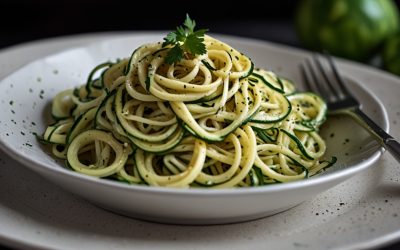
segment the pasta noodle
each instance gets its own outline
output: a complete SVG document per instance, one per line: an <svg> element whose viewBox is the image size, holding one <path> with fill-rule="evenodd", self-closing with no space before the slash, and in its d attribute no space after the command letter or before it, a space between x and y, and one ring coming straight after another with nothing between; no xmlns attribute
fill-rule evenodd
<svg viewBox="0 0 400 250"><path fill-rule="evenodd" d="M255 68L250 58L224 43L209 36L205 36L206 54L194 56L190 55L171 65L164 62L169 49L158 43L144 45L135 50L129 59L120 60L115 63L103 63L94 68L88 77L87 83L74 89L65 90L55 96L52 106L52 114L56 121L47 127L41 140L52 144L52 151L55 156L66 160L67 165L75 171L92 176L109 178L129 183L182 188L195 187L225 188L254 186L293 181L306 178L333 164L334 160L328 161L321 160L326 149L325 143L318 133L318 129L325 119L327 107L323 100L313 93L297 93L292 82L264 69Z"/></svg>

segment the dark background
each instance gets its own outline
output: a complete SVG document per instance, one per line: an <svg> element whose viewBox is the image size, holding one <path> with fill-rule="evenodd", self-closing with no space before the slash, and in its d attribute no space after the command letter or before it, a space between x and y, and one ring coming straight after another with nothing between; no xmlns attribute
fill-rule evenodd
<svg viewBox="0 0 400 250"><path fill-rule="evenodd" d="M242 1L241 9L237 9L237 4L229 3L233 0L195 1L191 0L181 1L166 1L162 4L147 0L141 1L139 6L138 1L102 0L63 1L37 0L24 1L0 0L0 49L28 41L52 37L92 32L142 30L170 30L183 22L186 13L196 20L199 28L208 28L211 32L256 38L296 46L301 47L296 37L293 19L298 0ZM387 250L400 249L400 243L383 249ZM400 0L396 0L398 5L400 6ZM160 7L155 9L155 5Z"/></svg>
<svg viewBox="0 0 400 250"><path fill-rule="evenodd" d="M35 39L80 33L123 30L170 30L183 22L186 13L189 13L191 17L197 21L198 27L209 28L211 32L245 36L294 44L294 32L291 28L291 17L297 4L297 0L261 1L248 1L243 3L243 9L238 9L236 4L229 4L230 0L198 1L189 0L183 1L169 1L157 6L162 6L154 10L153 5L157 5L152 1L141 1L143 6L139 6L137 1L106 0L66 1L48 1L41 0L21 1L17 4L10 0L0 0L0 48ZM288 31L284 30L282 26L287 27Z"/></svg>
<svg viewBox="0 0 400 250"><path fill-rule="evenodd" d="M148 0L138 1L132 0L128 1L116 0L31 0L0 0L0 48L2 48L24 42L43 38L91 32L139 30L170 30L183 22L186 13L196 20L199 28L208 28L211 32L256 38L301 47L296 37L293 18L299 0L285 0L243 1L239 10L237 4L229 3L233 0L205 0L197 1L193 0L165 2L160 4ZM399 7L400 0L395 0ZM155 4L159 8L154 8Z"/></svg>

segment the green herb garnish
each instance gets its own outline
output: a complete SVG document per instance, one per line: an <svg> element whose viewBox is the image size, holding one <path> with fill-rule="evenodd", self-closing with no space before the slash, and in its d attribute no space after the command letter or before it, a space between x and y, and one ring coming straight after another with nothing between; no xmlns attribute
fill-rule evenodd
<svg viewBox="0 0 400 250"><path fill-rule="evenodd" d="M186 57L205 54L207 51L204 42L204 35L208 30L206 29L202 29L195 31L194 30L196 23L195 21L190 19L189 15L187 13L183 26L178 26L175 31L171 32L165 37L162 46L163 47L170 45L174 46L168 51L165 61L168 64L173 64L181 60Z"/></svg>

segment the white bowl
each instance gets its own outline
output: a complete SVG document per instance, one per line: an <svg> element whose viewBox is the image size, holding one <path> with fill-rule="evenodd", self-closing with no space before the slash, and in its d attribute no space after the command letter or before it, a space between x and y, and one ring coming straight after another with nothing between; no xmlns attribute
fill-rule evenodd
<svg viewBox="0 0 400 250"><path fill-rule="evenodd" d="M295 182L258 187L217 190L195 189L186 190L132 185L86 176L67 169L52 157L49 151L36 140L35 135L43 132L49 120L48 107L55 94L64 89L76 86L84 82L90 69L101 62L129 56L134 49L144 43L162 40L162 35L148 34L101 42L85 47L65 51L33 62L20 69L1 81L0 86L0 110L1 114L0 129L0 145L3 150L26 166L58 185L106 209L137 218L161 222L184 224L213 224L239 222L267 216L290 208L338 184L372 165L382 153L381 147L365 131L349 118L345 117L329 118L321 132L325 137L328 146L327 159L332 155L338 156L338 162L324 173L308 179ZM308 54L297 50L253 40L222 36L216 36L251 57L256 66L270 69L298 83L300 79L298 66ZM380 101L370 92L354 81L349 81L349 85L363 105L364 111L372 117L384 130L388 132L388 120L386 112Z"/></svg>

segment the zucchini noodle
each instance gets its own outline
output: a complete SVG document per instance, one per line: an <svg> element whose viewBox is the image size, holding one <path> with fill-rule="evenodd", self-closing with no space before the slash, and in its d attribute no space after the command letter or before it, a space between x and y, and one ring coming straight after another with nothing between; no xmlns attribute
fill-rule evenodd
<svg viewBox="0 0 400 250"><path fill-rule="evenodd" d="M163 48L161 43L147 44L136 49L129 58L112 63L108 62L98 65L91 71L85 85L63 91L54 97L52 105L52 115L55 121L44 130L42 141L52 145L52 151L55 156L65 160L69 168L80 173L101 178L107 178L134 184L185 188L196 187L226 188L255 186L299 180L316 174L335 162L335 158L329 161L321 160L326 150L325 142L318 133L318 129L325 119L327 106L320 97L312 93L298 93L291 81L264 69L254 68L253 62L246 56L228 45L209 36L204 36L207 53L195 56L188 54L180 61L171 65L164 62L171 45Z"/></svg>

